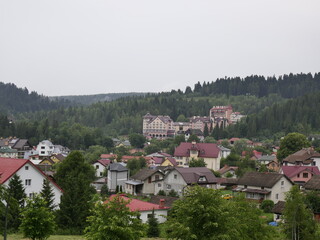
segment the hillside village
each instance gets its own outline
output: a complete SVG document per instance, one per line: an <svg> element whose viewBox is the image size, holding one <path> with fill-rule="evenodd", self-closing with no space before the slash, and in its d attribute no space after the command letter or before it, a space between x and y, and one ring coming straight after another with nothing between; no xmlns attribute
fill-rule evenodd
<svg viewBox="0 0 320 240"><path fill-rule="evenodd" d="M140 212L140 218L143 223L147 223L150 216L153 212L160 223L164 223L172 204L178 199L183 199L184 195L195 185L210 189L228 191L222 198L229 199L243 193L246 200L255 202L260 206L265 201L271 201L273 206L274 224L281 223L286 199L286 195L295 184L304 192L319 191L320 165L320 153L311 146L301 148L282 159L278 159L279 146L272 146L262 143L239 138L221 139L208 142L209 136L205 136L204 132L236 123L244 116L237 112L233 112L231 106L214 106L210 111L209 116L197 117L191 117L189 122L173 122L169 116L154 116L148 113L143 118L143 135L135 134L143 140L140 149L132 146L129 138L123 140L113 139L114 147L112 151L99 154L90 164L95 173L95 178L91 183L97 194L105 194L110 195L120 193L124 201L131 199L128 205L130 211ZM36 146L32 146L27 139L12 137L0 139L0 168L2 185L8 187L11 181L17 177L21 179L24 191L27 197L31 198L42 191L44 182L48 181L53 193L53 207L58 210L64 191L55 181L55 174L58 166L66 160L71 151L68 147L54 144L49 140L43 140ZM181 140L171 154L162 150L147 153L146 149L155 142L162 142L171 138ZM320 221L320 214L315 210L314 218ZM119 149L127 153L127 155L120 153ZM148 202L140 200L144 197Z"/></svg>

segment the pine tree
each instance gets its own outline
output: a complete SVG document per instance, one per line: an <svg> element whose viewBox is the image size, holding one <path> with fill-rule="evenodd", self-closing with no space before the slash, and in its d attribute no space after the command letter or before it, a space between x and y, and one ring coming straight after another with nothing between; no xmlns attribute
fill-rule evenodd
<svg viewBox="0 0 320 240"><path fill-rule="evenodd" d="M204 137L210 136L209 135L209 131L207 123L206 122L204 129L204 133L203 131Z"/></svg>
<svg viewBox="0 0 320 240"><path fill-rule="evenodd" d="M91 202L92 197L95 191L91 184L95 178L95 170L90 164L86 162L80 151L72 151L64 161L59 164L55 177L56 180L59 185L63 189L64 193L61 198L60 208L57 212L57 220L61 228L72 230L75 232L81 233L87 224L86 219L90 214Z"/></svg>
<svg viewBox="0 0 320 240"><path fill-rule="evenodd" d="M15 174L11 179L9 182L7 192L8 190L8 196L10 196L10 198L7 204L9 204L8 213L9 217L8 222L8 227L9 229L18 230L19 227L21 223L21 211L23 210L24 206L24 200L26 197L25 190L23 186L22 181L19 176Z"/></svg>
<svg viewBox="0 0 320 240"><path fill-rule="evenodd" d="M43 180L43 185L42 189L40 193L42 198L44 199L46 203L46 207L52 211L56 206L54 204L54 195L53 190L50 184L50 182L47 178Z"/></svg>
<svg viewBox="0 0 320 240"><path fill-rule="evenodd" d="M148 225L147 236L151 238L159 237L159 224L157 218L155 217L154 208L152 212L152 213L148 219L147 224L148 222Z"/></svg>

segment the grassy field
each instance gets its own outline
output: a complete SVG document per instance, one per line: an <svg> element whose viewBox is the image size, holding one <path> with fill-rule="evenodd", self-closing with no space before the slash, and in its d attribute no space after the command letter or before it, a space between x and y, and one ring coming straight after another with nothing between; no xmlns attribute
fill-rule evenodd
<svg viewBox="0 0 320 240"><path fill-rule="evenodd" d="M86 239L82 236L70 235L53 235L49 237L48 240L84 240ZM9 236L8 234L7 240L28 240L28 238L23 238L23 235L19 234L10 234Z"/></svg>

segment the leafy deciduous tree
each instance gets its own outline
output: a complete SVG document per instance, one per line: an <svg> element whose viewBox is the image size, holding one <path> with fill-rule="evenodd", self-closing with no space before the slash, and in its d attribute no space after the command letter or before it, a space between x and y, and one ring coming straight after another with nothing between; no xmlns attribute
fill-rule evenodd
<svg viewBox="0 0 320 240"><path fill-rule="evenodd" d="M30 238L33 240L42 240L47 239L50 235L54 233L55 227L54 215L52 211L45 205L47 205L46 201L39 195L37 194L32 198L27 200L27 204L22 214L22 222L20 227L25 237Z"/></svg>
<svg viewBox="0 0 320 240"><path fill-rule="evenodd" d="M88 217L88 221L89 225L85 230L85 235L88 240L121 240L125 239L130 240L137 240L141 238L144 234L145 229L139 218L138 220L139 212L131 212L127 206L128 201L126 201L118 195L116 195L105 203L101 203L101 200L97 201L94 207L91 212L91 216Z"/></svg>

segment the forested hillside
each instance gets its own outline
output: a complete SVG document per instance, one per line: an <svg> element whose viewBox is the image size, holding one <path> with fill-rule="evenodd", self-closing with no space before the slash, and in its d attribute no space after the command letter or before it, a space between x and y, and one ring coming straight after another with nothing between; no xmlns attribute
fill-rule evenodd
<svg viewBox="0 0 320 240"><path fill-rule="evenodd" d="M40 95L35 92L30 92L25 88L19 88L15 85L10 83L6 84L0 81L0 113L5 114L12 114L22 112L31 112L43 110L43 111L50 110L69 105L69 102L64 100L58 101L52 101L47 97Z"/></svg>
<svg viewBox="0 0 320 240"><path fill-rule="evenodd" d="M243 95L254 95L259 97L263 97L272 94L277 94L284 98L293 98L307 94L311 92L320 91L320 73L316 73L314 76L310 73L306 74L300 73L302 74L294 74L284 75L277 78L275 77L268 77L253 75L255 76L249 76L243 79L238 77L232 78L217 79L215 82L205 82L201 85L200 81L195 85L194 90L195 93L199 93L203 96L207 96L217 94L224 94L232 96ZM191 92L191 88L187 88L185 92L189 93Z"/></svg>
<svg viewBox="0 0 320 240"><path fill-rule="evenodd" d="M109 93L103 94L83 95L77 95L63 96L49 97L49 99L56 100L67 100L74 103L78 105L90 105L95 103L100 102L112 101L120 98L134 96L139 96L147 94L148 93L140 93L133 92L129 93Z"/></svg>
<svg viewBox="0 0 320 240"><path fill-rule="evenodd" d="M215 138L236 137L244 137L261 139L266 138L273 138L274 135L281 136L288 132L297 131L305 134L320 131L319 118L317 112L319 108L320 92L315 92L319 87L319 74L302 74L294 75L290 74L277 79L252 76L244 79L237 78L220 80L216 83L196 84L193 90L188 86L184 92L179 90L163 93L121 98L111 102L101 102L86 106L60 107L50 111L45 110L32 113L15 114L15 121L11 124L5 114L0 118L1 122L0 136L17 136L23 138L28 138L34 143L40 140L50 138L56 143L62 144L74 149L84 149L92 145L99 144L103 145L108 137L142 132L142 117L148 112L155 115L168 115L175 121L179 118L185 118L197 115L203 116L209 114L209 109L215 105L232 105L234 110L245 114L249 117L238 124L225 129L217 129L212 133ZM306 93L310 94L294 99L292 98ZM249 87L246 91L244 86ZM286 88L283 83L287 84Z"/></svg>

